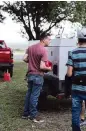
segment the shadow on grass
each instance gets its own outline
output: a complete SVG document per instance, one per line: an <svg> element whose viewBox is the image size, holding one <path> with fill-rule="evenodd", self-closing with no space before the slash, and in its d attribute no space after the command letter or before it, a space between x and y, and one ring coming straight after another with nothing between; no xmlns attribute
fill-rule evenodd
<svg viewBox="0 0 86 131"><path fill-rule="evenodd" d="M58 112L59 110L63 111L68 110L71 108L71 100L58 100L54 98L49 98L45 101L40 101L38 105L38 110L44 111L48 111L52 112L53 111ZM26 93L25 91L16 90L11 99L12 101L13 106L11 107L16 106L14 108L17 116L21 116L23 112L24 105L24 101Z"/></svg>
<svg viewBox="0 0 86 131"><path fill-rule="evenodd" d="M23 112L24 107L24 103L26 92L28 90L24 90L24 88L19 89L15 88L17 89L13 88L15 89L11 88L4 88L1 94L2 103L1 101L0 103L3 104L4 115L8 115L11 118L21 117ZM38 105L38 109L42 111L54 112L58 112L59 110L63 111L68 110L71 108L71 100L58 100L55 98L52 97L48 98L48 99L44 101L40 101ZM2 109L1 110L2 112Z"/></svg>
<svg viewBox="0 0 86 131"><path fill-rule="evenodd" d="M46 110L52 112L53 111L58 112L59 110L62 111L69 110L71 107L71 100L65 100L67 99L59 100L58 100L54 98L48 98L47 100L43 102L44 101L40 101L38 107L39 110Z"/></svg>
<svg viewBox="0 0 86 131"><path fill-rule="evenodd" d="M9 98L11 101L10 105L8 100L9 108L11 110L8 111L12 118L13 117L20 117L22 115L24 106L24 101L26 93L26 91L20 90L13 90L12 88L10 95L9 94ZM63 111L68 110L71 108L71 100L58 100L54 98L49 98L45 101L40 101L38 107L39 110L44 111L46 111L53 112L51 111L58 112L59 110Z"/></svg>

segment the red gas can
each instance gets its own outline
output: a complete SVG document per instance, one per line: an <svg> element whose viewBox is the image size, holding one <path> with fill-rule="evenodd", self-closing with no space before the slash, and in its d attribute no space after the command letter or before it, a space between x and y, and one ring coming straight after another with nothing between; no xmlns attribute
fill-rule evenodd
<svg viewBox="0 0 86 131"><path fill-rule="evenodd" d="M4 79L3 77L4 81L11 81L10 73L8 71L4 73Z"/></svg>
<svg viewBox="0 0 86 131"><path fill-rule="evenodd" d="M48 61L44 63L46 64L45 65L48 67L52 67L52 62Z"/></svg>

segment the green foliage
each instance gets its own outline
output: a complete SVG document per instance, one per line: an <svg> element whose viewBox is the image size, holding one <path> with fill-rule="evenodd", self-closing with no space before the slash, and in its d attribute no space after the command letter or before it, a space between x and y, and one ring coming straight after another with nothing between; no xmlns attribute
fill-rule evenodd
<svg viewBox="0 0 86 131"><path fill-rule="evenodd" d="M76 1L75 3L75 7L73 11L74 16L73 19L74 21L78 21L79 22L83 25L86 25L86 1Z"/></svg>
<svg viewBox="0 0 86 131"><path fill-rule="evenodd" d="M2 12L2 5L0 5L0 23L4 23L3 22L5 18L2 14L1 10Z"/></svg>
<svg viewBox="0 0 86 131"><path fill-rule="evenodd" d="M5 11L9 13L12 17L12 19L16 21L16 22L20 22L24 29L24 32L23 30L21 31L23 35L27 34L29 40L39 40L40 36L41 33L44 32L50 32L50 31L54 26L58 26L58 23L62 21L63 20L69 20L73 22L79 22L84 25L86 24L86 1L73 1L69 2L65 1L19 1L11 2L7 1L9 2L4 2L3 9ZM44 29L44 25L47 24L48 23L47 27L48 28Z"/></svg>
<svg viewBox="0 0 86 131"><path fill-rule="evenodd" d="M33 39L34 41L35 39L39 40L40 36L41 33L44 32L48 32L50 31L52 27L56 26L56 24L65 19L67 19L71 17L70 14L71 14L70 3L65 2L67 1L60 2L62 1L53 1L55 2L51 1L17 1L13 3L9 2L4 2L3 10L7 12L11 15L13 20L17 20L16 21L21 23L23 26L25 30L25 32L22 31L23 34L27 33L26 34L28 35L28 39L31 40ZM46 29L44 29L44 24L47 23L50 25L46 27L48 28Z"/></svg>

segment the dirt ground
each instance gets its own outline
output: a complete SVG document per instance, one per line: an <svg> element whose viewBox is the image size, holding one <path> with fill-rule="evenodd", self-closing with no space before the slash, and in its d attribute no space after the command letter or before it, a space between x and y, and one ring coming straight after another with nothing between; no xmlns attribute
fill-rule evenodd
<svg viewBox="0 0 86 131"><path fill-rule="evenodd" d="M36 130L33 131L40 131L42 128L42 131L72 131L71 124L71 100L61 100L59 101L55 99L47 99L49 100L45 102L47 103L42 103L42 105L40 109L41 109L41 115L45 121L45 122L40 125L40 126L36 124L36 125L32 127ZM86 126L81 127L82 129L82 131L86 131Z"/></svg>
<svg viewBox="0 0 86 131"><path fill-rule="evenodd" d="M61 100L59 101L55 99L51 99L49 98L45 103L41 103L40 112L41 110L41 118L42 116L45 121L45 122L40 125L40 129L39 130L39 126L37 126L37 124L32 128L35 128L35 131L38 131L42 128L42 131L45 131L43 130L49 131L53 131L51 130L56 131L71 131L71 100ZM44 127L44 130L43 129Z"/></svg>

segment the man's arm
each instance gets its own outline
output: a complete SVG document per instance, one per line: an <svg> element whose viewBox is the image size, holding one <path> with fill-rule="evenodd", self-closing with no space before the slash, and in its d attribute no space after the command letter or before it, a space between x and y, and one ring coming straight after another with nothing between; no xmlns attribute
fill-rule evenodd
<svg viewBox="0 0 86 131"><path fill-rule="evenodd" d="M27 63L28 63L29 57L28 56L29 52L29 48L27 48L25 53L23 57L23 61Z"/></svg>
<svg viewBox="0 0 86 131"><path fill-rule="evenodd" d="M28 61L28 54L25 54L23 58L23 61L27 63Z"/></svg>
<svg viewBox="0 0 86 131"><path fill-rule="evenodd" d="M43 70L51 71L52 69L53 68L49 67L46 66L44 61L41 61L40 64L40 69Z"/></svg>
<svg viewBox="0 0 86 131"><path fill-rule="evenodd" d="M73 75L73 67L74 63L73 62L73 57L72 52L70 52L68 58L67 65L66 63L67 67L67 76L70 77Z"/></svg>
<svg viewBox="0 0 86 131"><path fill-rule="evenodd" d="M46 71L51 71L53 69L51 67L47 67L45 64L46 61L48 61L48 54L46 49L45 48L42 52L42 55L40 63L40 69L45 71L48 70Z"/></svg>
<svg viewBox="0 0 86 131"><path fill-rule="evenodd" d="M67 69L67 76L70 77L72 76L73 72L73 67L72 66L68 66Z"/></svg>

